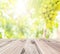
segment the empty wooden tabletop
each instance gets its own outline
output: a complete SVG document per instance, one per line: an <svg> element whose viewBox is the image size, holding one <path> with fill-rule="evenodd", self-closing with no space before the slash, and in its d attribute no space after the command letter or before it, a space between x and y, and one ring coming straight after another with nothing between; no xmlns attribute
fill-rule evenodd
<svg viewBox="0 0 60 54"><path fill-rule="evenodd" d="M51 40L39 39L29 39L21 40L11 39L13 40L5 39L0 39L0 54L60 54L60 42L58 41Z"/></svg>

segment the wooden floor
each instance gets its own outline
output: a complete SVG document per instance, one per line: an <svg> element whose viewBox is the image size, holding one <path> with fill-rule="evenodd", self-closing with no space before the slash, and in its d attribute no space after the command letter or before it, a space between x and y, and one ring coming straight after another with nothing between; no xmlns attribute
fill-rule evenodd
<svg viewBox="0 0 60 54"><path fill-rule="evenodd" d="M0 39L0 54L60 54L60 42L53 40L47 40L43 39L37 40L33 39L35 40L26 39L28 40L12 40Z"/></svg>

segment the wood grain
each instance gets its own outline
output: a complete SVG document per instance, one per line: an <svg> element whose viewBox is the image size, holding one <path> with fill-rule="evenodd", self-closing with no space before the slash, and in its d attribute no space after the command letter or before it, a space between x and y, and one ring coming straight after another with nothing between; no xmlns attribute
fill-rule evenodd
<svg viewBox="0 0 60 54"><path fill-rule="evenodd" d="M19 40L14 40L4 39L0 39L0 54L60 54L60 42L58 41L52 40L38 39L33 39Z"/></svg>

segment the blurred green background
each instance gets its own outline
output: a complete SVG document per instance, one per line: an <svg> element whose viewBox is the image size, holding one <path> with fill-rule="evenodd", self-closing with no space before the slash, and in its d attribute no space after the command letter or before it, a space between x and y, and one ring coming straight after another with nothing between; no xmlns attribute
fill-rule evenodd
<svg viewBox="0 0 60 54"><path fill-rule="evenodd" d="M48 38L46 39L51 38L54 36L54 31L57 31L58 26L59 22L58 20L60 20L55 16L58 16L58 12L60 11L60 0L0 0L0 38L9 39L16 38L14 39L18 39L33 38Z"/></svg>

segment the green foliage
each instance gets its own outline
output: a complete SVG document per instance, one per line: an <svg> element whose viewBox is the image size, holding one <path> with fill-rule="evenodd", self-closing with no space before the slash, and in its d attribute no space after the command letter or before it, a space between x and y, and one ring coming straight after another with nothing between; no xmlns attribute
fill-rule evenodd
<svg viewBox="0 0 60 54"><path fill-rule="evenodd" d="M60 10L60 1L59 0L29 0L28 3L26 3L27 4L27 8L25 6L23 6L24 2L22 2L23 3L22 5L20 4L22 7L19 6L17 8L15 7L17 3L19 5L17 2L17 1L20 1L20 0L14 0L14 1L13 0L9 0L6 3L5 0L4 0L3 1L1 0L1 2L0 2L0 29L1 27L4 29L4 32L3 32L4 34L7 38L15 38L17 39L20 38L20 39L23 39L23 38L31 38L32 37L32 38L41 38L43 36L43 33L44 33L44 27L47 31L46 31L46 38L49 38L50 34L52 33L54 28L58 28L58 22L56 22L57 11L59 11ZM21 9L22 7L24 8L25 7L27 10L25 10L25 9L19 10L19 9ZM0 38L2 38L2 33L0 34ZM19 8L18 10L15 10L15 9ZM18 11L19 10L19 12ZM22 11L22 10L24 10ZM48 31L50 31L48 32ZM24 1L24 0L23 0ZM15 10L15 11L14 10ZM21 13L22 12L22 13ZM25 12L26 12L26 13ZM46 28L45 27L46 27Z"/></svg>
<svg viewBox="0 0 60 54"><path fill-rule="evenodd" d="M0 32L0 38L2 38L2 34Z"/></svg>

